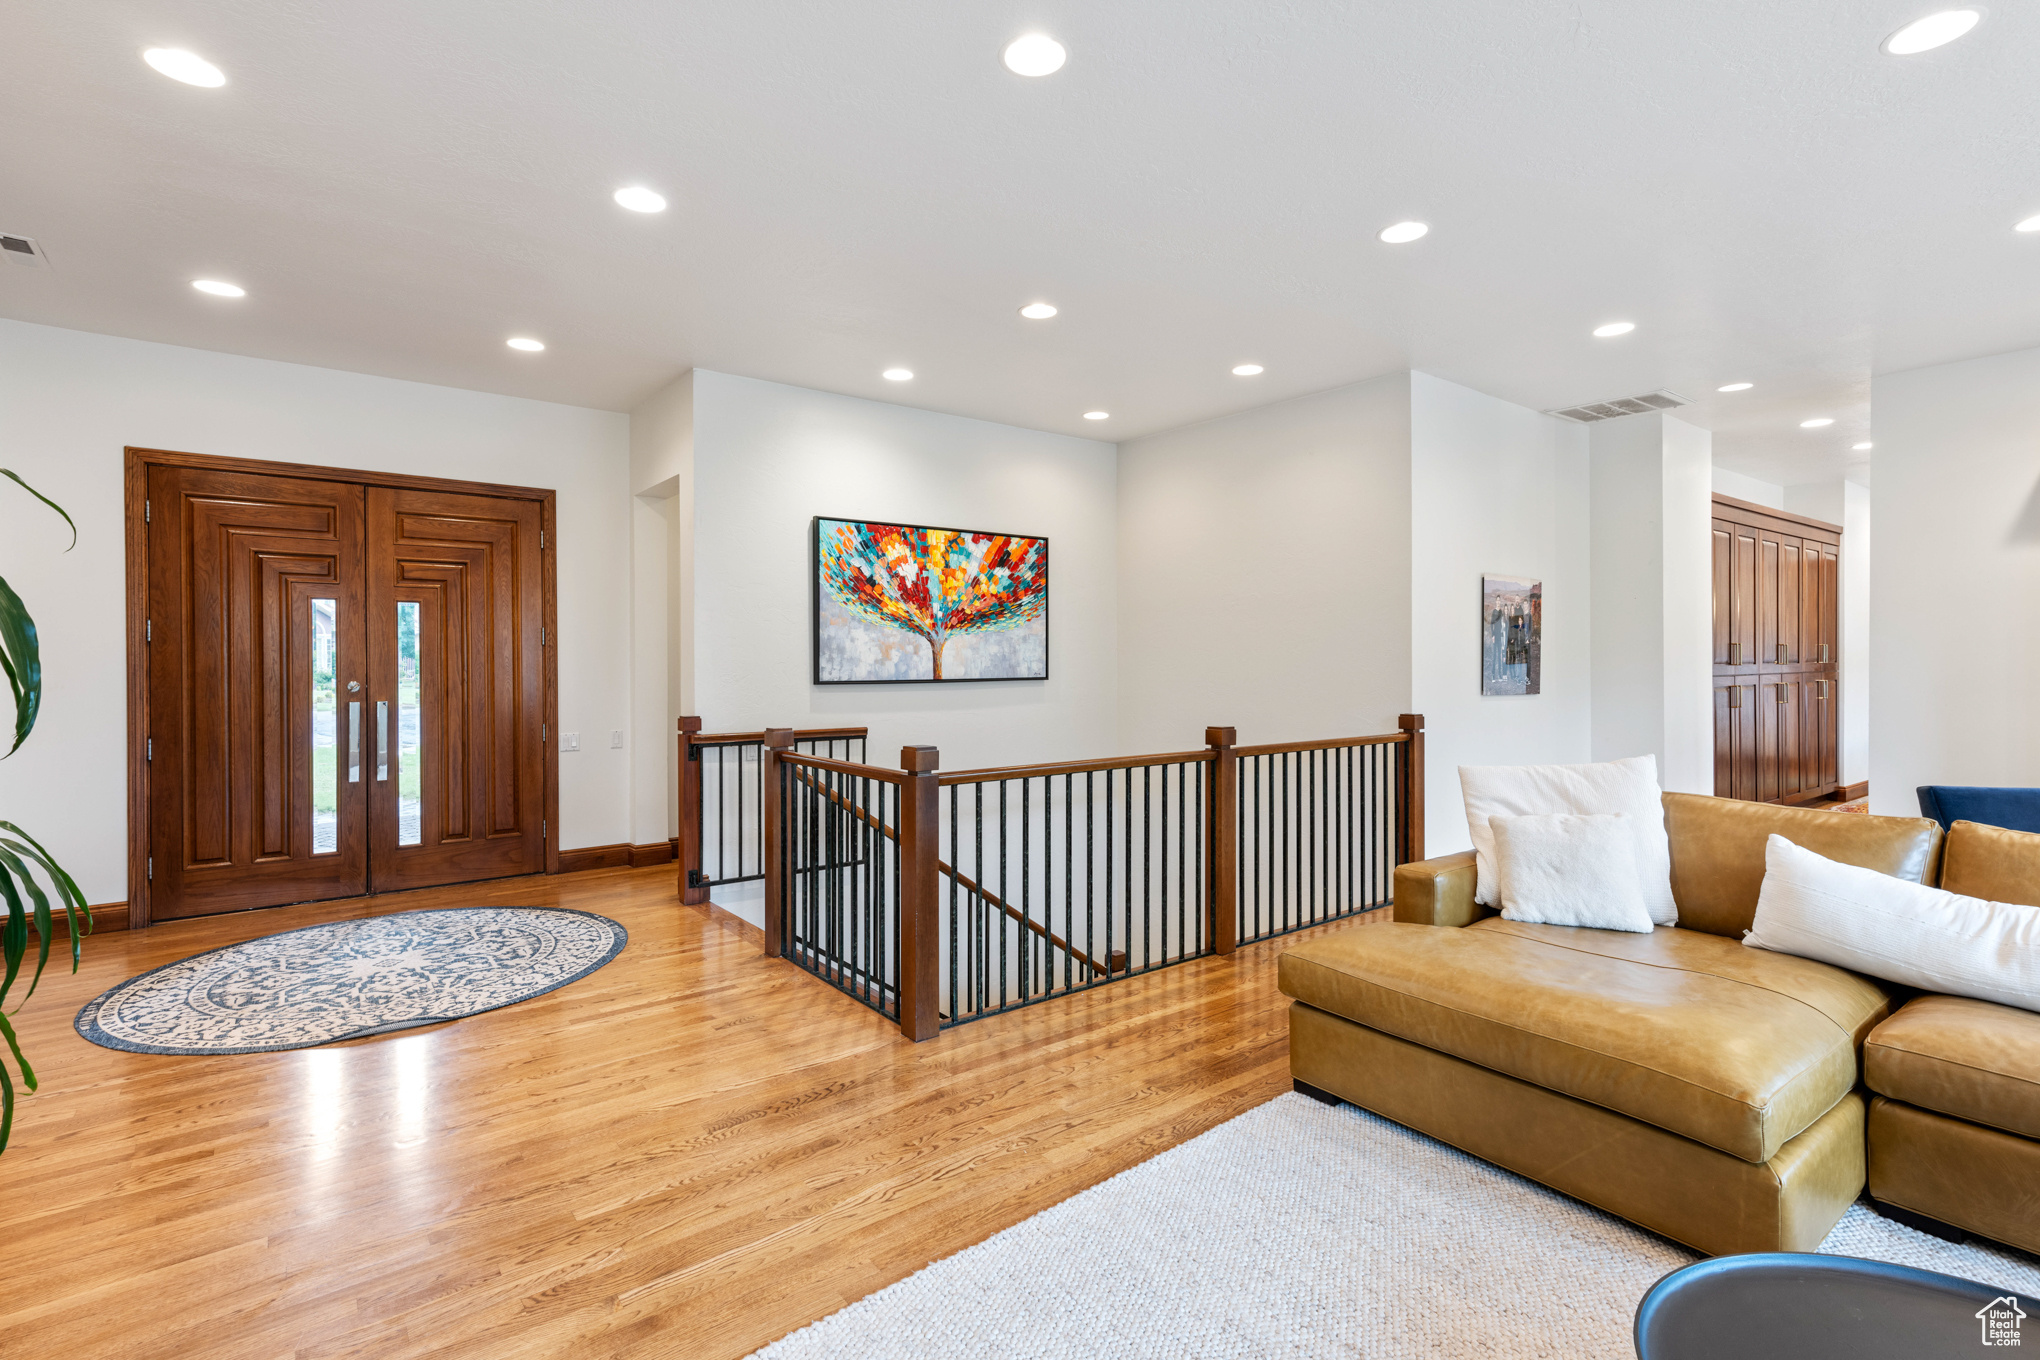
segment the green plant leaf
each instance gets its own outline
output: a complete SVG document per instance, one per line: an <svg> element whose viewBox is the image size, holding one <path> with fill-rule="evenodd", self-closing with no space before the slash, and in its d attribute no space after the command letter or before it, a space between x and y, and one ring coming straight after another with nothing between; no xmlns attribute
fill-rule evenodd
<svg viewBox="0 0 2040 1360"><path fill-rule="evenodd" d="M33 918L38 940L38 955L28 990L19 1005L24 1005L32 997L47 963L50 941L51 915L47 898L27 866L4 842L0 842L0 873L10 872L34 904Z"/></svg>
<svg viewBox="0 0 2040 1360"><path fill-rule="evenodd" d="M0 1152L4 1152L10 1135L14 1111L15 1095L12 1082L4 1062L0 1062ZM4 1023L4 1017L0 1017L0 1023Z"/></svg>
<svg viewBox="0 0 2040 1360"><path fill-rule="evenodd" d="M61 516L72 529L73 537L71 545L65 551L76 545L78 532L76 524L62 507L37 491L11 470L0 467L0 475L10 479Z"/></svg>
<svg viewBox="0 0 2040 1360"><path fill-rule="evenodd" d="M0 819L0 830L20 838L20 842L0 840L0 846L13 851L31 860L45 871L56 890L65 912L71 941L72 971L76 972L80 963L83 935L91 933L95 925L92 912L76 882L54 859L44 847L16 824Z"/></svg>
<svg viewBox="0 0 2040 1360"><path fill-rule="evenodd" d="M26 949L27 926L25 912L11 871L0 866L0 896L5 898L7 906L7 919L0 927L0 957L4 957L4 975L0 975L0 1014L4 1014L5 1000L16 980Z"/></svg>
<svg viewBox="0 0 2040 1360"><path fill-rule="evenodd" d="M4 579L0 577L0 672L5 674L15 709L14 738L5 755L13 755L32 731L39 712L42 683L37 629L23 602Z"/></svg>

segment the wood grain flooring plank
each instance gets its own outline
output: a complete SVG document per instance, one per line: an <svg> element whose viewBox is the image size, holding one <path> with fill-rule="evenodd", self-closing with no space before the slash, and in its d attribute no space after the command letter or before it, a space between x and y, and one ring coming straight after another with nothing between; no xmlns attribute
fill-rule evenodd
<svg viewBox="0 0 2040 1360"><path fill-rule="evenodd" d="M467 1357L734 1357L748 1352L1288 1090L1285 999L1274 988L1275 940L960 1027L924 1044L787 962L763 957L758 931L719 908L680 906L669 867L514 880L178 922L89 940L80 975L52 974L18 1021L44 1086L22 1102L2 1171L27 1186L0 1241L0 1354L134 1360ZM125 1054L90 1046L69 1028L76 1007L121 979L194 953L300 926L410 909L479 904L558 905L610 915L629 928L630 946L606 968L556 993L462 1021L307 1051L211 1058Z"/></svg>

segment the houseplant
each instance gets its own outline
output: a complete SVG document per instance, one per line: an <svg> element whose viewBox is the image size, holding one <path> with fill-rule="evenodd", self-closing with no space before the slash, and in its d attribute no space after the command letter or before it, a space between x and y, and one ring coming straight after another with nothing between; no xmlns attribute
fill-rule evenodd
<svg viewBox="0 0 2040 1360"><path fill-rule="evenodd" d="M38 941L37 955L26 993L16 1009L31 997L47 962L53 925L50 895L55 894L66 916L74 973L79 964L82 933L91 929L91 913L74 881L33 837L11 821L0 820L0 895L8 911L0 932L0 958L4 958L4 976L0 976L0 1030L26 1089L35 1090L38 1078L24 1055L6 1009L8 995L17 982L27 954L29 915L32 910ZM31 734L41 705L42 679L36 626L19 596L0 576L0 672L5 675L15 709L12 743L0 760L13 755ZM0 1054L0 1152L4 1152L10 1134L15 1102L14 1077ZM72 548L77 538L76 525L62 508L33 489L14 472L0 467L0 473L61 516L72 529ZM38 881L38 871L49 887Z"/></svg>

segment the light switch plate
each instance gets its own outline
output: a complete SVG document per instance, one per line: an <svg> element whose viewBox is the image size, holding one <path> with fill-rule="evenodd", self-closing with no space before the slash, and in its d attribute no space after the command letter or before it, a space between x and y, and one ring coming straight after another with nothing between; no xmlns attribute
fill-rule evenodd
<svg viewBox="0 0 2040 1360"><path fill-rule="evenodd" d="M622 749L625 744L625 734L623 730L612 730L611 749Z"/></svg>
<svg viewBox="0 0 2040 1360"><path fill-rule="evenodd" d="M561 749L565 751L579 751L579 736L577 732L562 732Z"/></svg>

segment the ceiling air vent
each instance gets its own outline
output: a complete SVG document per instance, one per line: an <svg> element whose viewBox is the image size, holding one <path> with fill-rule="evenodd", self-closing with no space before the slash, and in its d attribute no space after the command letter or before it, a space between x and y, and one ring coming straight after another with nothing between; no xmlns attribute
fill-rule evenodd
<svg viewBox="0 0 2040 1360"><path fill-rule="evenodd" d="M17 264L28 266L40 266L47 263L46 257L38 243L33 238L0 232L0 255Z"/></svg>
<svg viewBox="0 0 2040 1360"><path fill-rule="evenodd" d="M1546 414L1581 423L1592 423L1634 414L1675 409L1691 403L1686 399L1666 389L1644 395L1547 411Z"/></svg>

